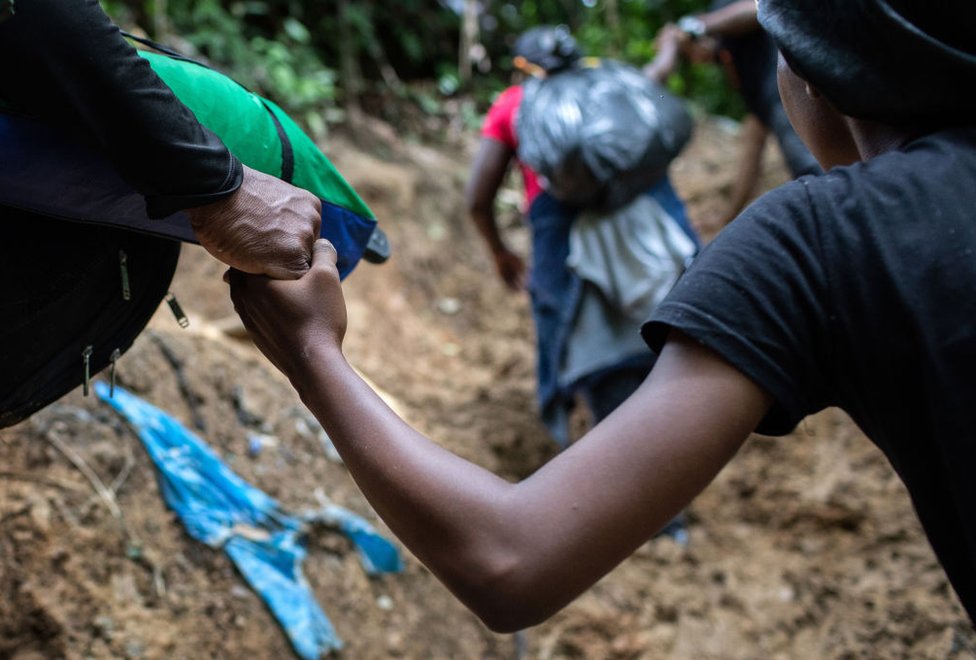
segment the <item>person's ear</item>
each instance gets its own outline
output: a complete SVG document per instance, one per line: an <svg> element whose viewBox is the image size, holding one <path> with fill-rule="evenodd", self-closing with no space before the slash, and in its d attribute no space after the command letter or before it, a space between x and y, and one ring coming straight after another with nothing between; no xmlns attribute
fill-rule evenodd
<svg viewBox="0 0 976 660"><path fill-rule="evenodd" d="M812 99L820 99L821 95L818 89L812 86L809 82L805 82L805 91L808 97Z"/></svg>

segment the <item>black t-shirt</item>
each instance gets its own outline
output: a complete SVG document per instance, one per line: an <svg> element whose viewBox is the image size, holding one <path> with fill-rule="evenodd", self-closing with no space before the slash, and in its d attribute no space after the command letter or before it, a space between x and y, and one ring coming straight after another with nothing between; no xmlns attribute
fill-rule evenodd
<svg viewBox="0 0 976 660"><path fill-rule="evenodd" d="M927 534L971 618L976 619L976 128L961 128L921 137L903 148L850 167L836 168L818 178L806 177L770 192L751 206L707 247L642 329L652 349L659 351L671 326L711 348L773 396L776 403L757 431L775 435L788 433L804 416L831 405L844 409L887 456L907 486Z"/></svg>
<svg viewBox="0 0 976 660"><path fill-rule="evenodd" d="M0 24L0 97L32 115L43 117L93 143L108 156L131 185L146 197L150 217L162 217L178 210L215 201L235 191L242 181L242 166L215 134L202 126L127 42L94 0L33 0L15 5L16 12Z"/></svg>

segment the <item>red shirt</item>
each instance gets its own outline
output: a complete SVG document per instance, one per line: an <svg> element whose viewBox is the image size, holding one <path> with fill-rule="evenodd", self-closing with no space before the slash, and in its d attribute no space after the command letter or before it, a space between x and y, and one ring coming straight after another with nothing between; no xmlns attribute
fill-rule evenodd
<svg viewBox="0 0 976 660"><path fill-rule="evenodd" d="M519 86L512 86L501 93L492 105L487 113L481 133L482 137L495 140L517 152L518 140L515 130L515 122L518 109L523 97L523 88ZM524 182L526 207L529 207L542 190L538 175L530 168L518 160Z"/></svg>

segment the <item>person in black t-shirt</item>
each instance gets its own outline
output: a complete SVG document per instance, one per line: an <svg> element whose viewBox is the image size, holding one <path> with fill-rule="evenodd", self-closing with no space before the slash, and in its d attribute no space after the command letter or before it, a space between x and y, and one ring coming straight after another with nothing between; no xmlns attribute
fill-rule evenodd
<svg viewBox="0 0 976 660"><path fill-rule="evenodd" d="M775 136L785 162L793 178L822 172L816 160L797 135L789 121L779 95L776 75L777 51L776 46L757 21L757 7L754 0L714 0L706 13L685 16L675 25L667 25L658 34L658 41L677 41L681 52L694 59L709 58L722 64L731 85L738 90L749 113L743 121L741 140L741 156L727 206L713 223L718 226L727 225L753 197L760 173L764 145L770 132Z"/></svg>
<svg viewBox="0 0 976 660"><path fill-rule="evenodd" d="M159 218L186 209L198 239L212 254L234 268L279 278L297 278L308 269L313 241L319 235L320 205L315 195L242 165L212 132L204 128L129 45L95 0L17 0L12 12L0 25L0 98L18 109L45 119L80 136L103 151L132 186L145 196L150 217Z"/></svg>
<svg viewBox="0 0 976 660"><path fill-rule="evenodd" d="M785 434L804 416L832 405L845 409L887 456L907 486L933 548L970 617L976 619L976 290L976 98L970 91L976 83L976 3L958 0L937 4L915 0L759 0L759 20L780 48L779 87L792 123L828 173L791 182L759 199L703 251L642 331L659 356L649 377L633 395L589 433L521 483L509 483L448 452L412 429L385 406L345 361L341 345L347 322L331 246L318 241L310 274L292 283L231 274L232 298L255 342L287 376L329 434L365 495L394 532L458 597L495 630L517 630L552 615L624 559L700 492L735 454L752 431Z"/></svg>

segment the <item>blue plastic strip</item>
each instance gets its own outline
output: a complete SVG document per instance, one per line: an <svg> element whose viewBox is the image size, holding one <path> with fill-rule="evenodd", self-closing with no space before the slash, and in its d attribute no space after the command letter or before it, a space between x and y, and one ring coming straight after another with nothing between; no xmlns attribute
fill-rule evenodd
<svg viewBox="0 0 976 660"><path fill-rule="evenodd" d="M179 517L192 537L213 547L223 547L246 580L264 600L287 634L297 654L303 659L314 660L343 646L331 623L318 604L301 571L306 552L302 542L303 522L283 512L276 501L232 472L210 448L172 417L117 386L112 397L105 382L97 381L94 388L98 397L117 410L132 424L154 463L164 500Z"/></svg>
<svg viewBox="0 0 976 660"><path fill-rule="evenodd" d="M387 573L398 573L404 569L400 553L396 546L380 534L363 518L345 508L334 505L329 505L320 510L308 512L301 516L302 520L311 523L321 523L338 528L357 548L363 568L371 576Z"/></svg>
<svg viewBox="0 0 976 660"><path fill-rule="evenodd" d="M304 547L293 532L280 532L265 541L231 537L223 548L255 592L261 595L287 635L298 656L306 660L317 660L331 650L339 650L343 645L329 620L314 600L311 590L301 570L301 565L306 555Z"/></svg>

